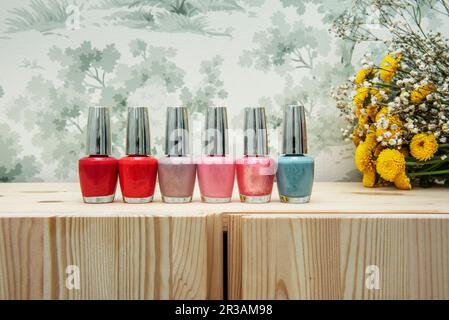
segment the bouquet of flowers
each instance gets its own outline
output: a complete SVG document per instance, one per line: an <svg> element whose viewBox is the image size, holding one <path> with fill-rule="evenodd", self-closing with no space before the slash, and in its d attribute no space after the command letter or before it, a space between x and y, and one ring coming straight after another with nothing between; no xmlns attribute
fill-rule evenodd
<svg viewBox="0 0 449 320"><path fill-rule="evenodd" d="M412 185L429 186L436 183L449 184L449 41L438 33L409 29L401 23L395 23L388 28L394 35L388 42L388 52L380 63L374 63L369 53L363 57L361 70L346 83L336 88L333 94L342 115L348 121L348 127L341 129L345 137L352 140L356 146L355 163L359 171L363 173L363 186L372 187L392 182L399 189L411 189Z"/></svg>

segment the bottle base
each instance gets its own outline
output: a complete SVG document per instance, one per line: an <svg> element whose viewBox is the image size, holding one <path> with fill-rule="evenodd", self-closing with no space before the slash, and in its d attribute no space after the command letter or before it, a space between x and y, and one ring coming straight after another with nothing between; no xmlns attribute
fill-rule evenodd
<svg viewBox="0 0 449 320"><path fill-rule="evenodd" d="M148 203L153 201L153 196L149 196L151 197L137 198L123 197L123 201L130 204L139 204Z"/></svg>
<svg viewBox="0 0 449 320"><path fill-rule="evenodd" d="M110 203L114 201L115 194L111 194L113 195L104 196L92 197L83 197L83 201L86 203L91 204L95 204Z"/></svg>
<svg viewBox="0 0 449 320"><path fill-rule="evenodd" d="M207 203L227 203L231 201L231 197L222 198L212 197L201 196L201 198L202 202Z"/></svg>
<svg viewBox="0 0 449 320"><path fill-rule="evenodd" d="M299 197L291 197L283 195L280 195L280 201L284 203L292 203L297 204L308 203L310 200L311 196Z"/></svg>
<svg viewBox="0 0 449 320"><path fill-rule="evenodd" d="M248 196L240 194L240 198L241 202L248 203L265 203L270 202L271 197L270 193L269 195L259 196Z"/></svg>
<svg viewBox="0 0 449 320"><path fill-rule="evenodd" d="M168 203L188 203L192 201L192 196L188 197L172 197L162 196L162 198L163 202Z"/></svg>

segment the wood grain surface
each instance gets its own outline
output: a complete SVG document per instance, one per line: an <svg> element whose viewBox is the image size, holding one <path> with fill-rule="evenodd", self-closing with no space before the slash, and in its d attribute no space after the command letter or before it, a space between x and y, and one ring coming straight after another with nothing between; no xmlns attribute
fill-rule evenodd
<svg viewBox="0 0 449 320"><path fill-rule="evenodd" d="M290 204L280 203L276 186L273 187L272 202L265 204L246 204L239 201L236 186L234 189L233 202L221 204L207 204L200 201L198 187L195 191L193 202L185 205L162 203L158 191L155 195L155 201L149 204L124 204L121 200L121 196L118 190L115 202L110 204L94 205L83 204L78 184L72 183L20 183L16 184L0 183L0 216L16 217L71 216L81 213L85 216L116 216L132 214L171 216L189 213L289 213L314 213L318 214L335 213L367 213L442 214L449 214L449 188L431 188L423 189L417 188L409 191L397 190L393 188L363 188L360 183L331 183L321 182L315 183L310 203L304 204Z"/></svg>
<svg viewBox="0 0 449 320"><path fill-rule="evenodd" d="M238 243L231 244L229 255L234 257L229 266L230 299L438 299L449 299L449 220L444 217L433 217L422 215L345 216L277 215L242 215L237 224L231 223L229 232L241 233L235 238ZM379 268L379 290L366 284L372 272L366 273L368 267L373 265Z"/></svg>
<svg viewBox="0 0 449 320"><path fill-rule="evenodd" d="M222 219L201 215L196 216L158 217L68 217L46 218L0 218L0 299L194 299L221 298L222 288L222 255L213 254L215 245L219 249L220 241L213 242ZM66 268L72 265L78 266L80 274L80 289L68 290L65 284L67 279Z"/></svg>
<svg viewBox="0 0 449 320"><path fill-rule="evenodd" d="M140 205L123 204L118 193L114 204L88 205L82 203L78 184L4 184L0 185L0 299L224 299L223 282L227 283L228 299L418 299L449 298L449 190L445 188L420 189L401 191L390 188L366 189L357 183L316 183L310 204L281 204L274 187L272 202L267 204L243 204L238 201L236 189L231 204L206 204L200 202L197 189L192 204L162 204L157 193L155 203ZM366 289L367 268L373 265L380 269L379 289ZM74 265L79 268L80 289L68 289L65 284L68 278L67 267ZM227 271L225 276L223 263L224 245L227 250ZM223 232L227 232L227 243L223 243Z"/></svg>

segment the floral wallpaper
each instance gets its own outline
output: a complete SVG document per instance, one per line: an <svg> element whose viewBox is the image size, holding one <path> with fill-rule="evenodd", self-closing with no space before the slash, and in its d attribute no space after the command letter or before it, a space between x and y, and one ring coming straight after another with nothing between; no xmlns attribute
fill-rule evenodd
<svg viewBox="0 0 449 320"><path fill-rule="evenodd" d="M353 144L342 139L340 131L343 125L330 94L332 88L353 74L365 49L381 54L385 49L380 44L338 39L330 30L334 19L349 12L354 4L353 0L95 0L88 1L50 0L11 1L1 0L0 9L0 182L41 181L77 181L77 160L84 155L87 108L93 105L112 106L114 155L120 157L124 152L126 107L130 105L150 106L153 154L160 157L163 153L165 106L182 104L188 107L193 120L198 119L206 107L213 104L228 106L230 127L242 128L243 108L249 106L264 106L267 110L270 128L275 129L281 125L282 105L301 102L307 108L309 153L316 158L316 179L323 181L360 180L353 162ZM446 22L436 21L430 15L427 22L444 31L449 29Z"/></svg>

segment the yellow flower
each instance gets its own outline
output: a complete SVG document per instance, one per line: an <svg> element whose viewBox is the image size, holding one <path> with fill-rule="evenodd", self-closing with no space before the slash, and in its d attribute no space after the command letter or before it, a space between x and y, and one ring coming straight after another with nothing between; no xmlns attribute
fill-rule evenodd
<svg viewBox="0 0 449 320"><path fill-rule="evenodd" d="M358 122L359 126L363 128L368 122L369 118L368 119L368 115L360 114L358 118Z"/></svg>
<svg viewBox="0 0 449 320"><path fill-rule="evenodd" d="M368 145L364 141L357 146L355 154L355 162L357 169L363 173L368 172L373 170L374 166L373 167L372 153Z"/></svg>
<svg viewBox="0 0 449 320"><path fill-rule="evenodd" d="M373 151L374 156L377 157L378 157L381 152L386 148L380 144L378 144Z"/></svg>
<svg viewBox="0 0 449 320"><path fill-rule="evenodd" d="M433 134L428 134L422 133L414 136L410 143L410 152L413 157L420 161L426 161L432 158L438 149L438 142Z"/></svg>
<svg viewBox="0 0 449 320"><path fill-rule="evenodd" d="M365 101L369 93L369 89L367 88L362 87L357 89L356 94L354 97L353 101L356 106L360 108L363 107Z"/></svg>
<svg viewBox="0 0 449 320"><path fill-rule="evenodd" d="M387 118L389 122L390 128L393 125L395 125L398 130L402 129L402 122L399 117L400 116L394 115L390 116L387 117Z"/></svg>
<svg viewBox="0 0 449 320"><path fill-rule="evenodd" d="M381 151L377 159L376 166L377 173L385 180L388 181L393 182L398 175L405 170L405 160L403 154L397 150L393 149L385 149Z"/></svg>
<svg viewBox="0 0 449 320"><path fill-rule="evenodd" d="M370 90L370 94L375 97L376 97L378 101L382 101L383 100L383 96L380 94L379 90L375 88L371 88Z"/></svg>
<svg viewBox="0 0 449 320"><path fill-rule="evenodd" d="M386 107L382 107L377 114L376 113L375 120L376 122L380 120L379 119L383 116L387 115L388 113L388 108Z"/></svg>
<svg viewBox="0 0 449 320"><path fill-rule="evenodd" d="M363 174L363 178L362 182L364 187L368 187L371 188L375 186L376 182L376 173L374 169L368 171Z"/></svg>
<svg viewBox="0 0 449 320"><path fill-rule="evenodd" d="M395 187L401 190L409 190L411 189L411 185L409 177L407 176L405 172L401 172L394 180Z"/></svg>
<svg viewBox="0 0 449 320"><path fill-rule="evenodd" d="M401 131L403 126L402 122L399 117L400 116L394 115L388 115L388 109L387 107L383 107L376 115L375 120L377 123L381 118L385 118L388 122L388 127L386 128L382 127L378 127L376 130L376 137L383 136L385 132L390 132L392 136Z"/></svg>
<svg viewBox="0 0 449 320"><path fill-rule="evenodd" d="M353 131L352 138L353 142L355 146L358 146L361 140L361 137L359 135L358 127L355 127Z"/></svg>
<svg viewBox="0 0 449 320"><path fill-rule="evenodd" d="M396 58L391 54L387 54L389 55L385 56L381 63L380 68L380 77L384 82L389 83L397 71L398 67L399 68L401 57L400 53Z"/></svg>
<svg viewBox="0 0 449 320"><path fill-rule="evenodd" d="M355 84L360 84L364 82L366 78L374 74L373 72L373 68L371 67L367 69L364 68L360 69L356 76L355 80L354 81Z"/></svg>
<svg viewBox="0 0 449 320"><path fill-rule="evenodd" d="M431 93L435 90L435 88L433 84L428 84L423 86L422 86L417 89L413 90L411 93L410 100L413 104L417 104L421 102Z"/></svg>
<svg viewBox="0 0 449 320"><path fill-rule="evenodd" d="M372 151L376 148L377 144L377 140L376 135L375 133L368 133L366 136L365 142L370 150Z"/></svg>
<svg viewBox="0 0 449 320"><path fill-rule="evenodd" d="M376 116L378 112L378 108L376 106L372 105L368 105L366 109L366 112L369 117L372 121L375 121Z"/></svg>

